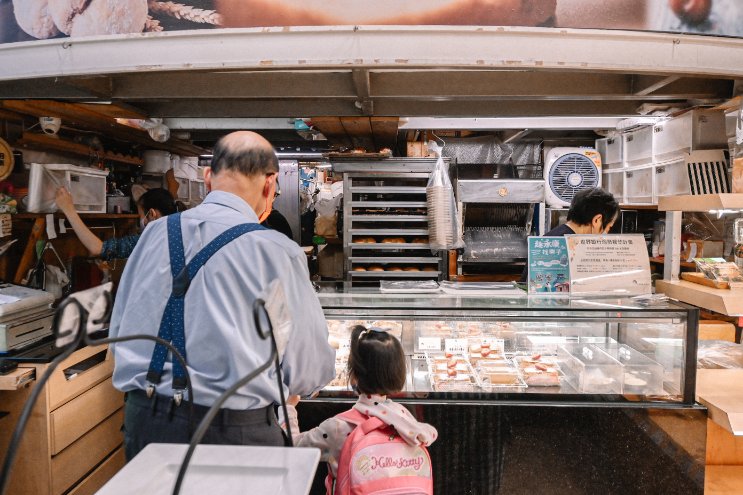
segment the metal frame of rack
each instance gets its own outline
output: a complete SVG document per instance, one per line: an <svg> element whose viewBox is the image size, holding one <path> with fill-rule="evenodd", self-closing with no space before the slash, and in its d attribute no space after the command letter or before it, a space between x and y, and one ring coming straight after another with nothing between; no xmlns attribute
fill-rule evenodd
<svg viewBox="0 0 743 495"><path fill-rule="evenodd" d="M398 158L372 162L334 163L334 169L343 172L344 190L343 223L344 269L347 281L392 278L441 279L446 270L446 253L432 254L428 243L408 242L415 237L428 237L428 220L426 212L421 213L426 207L426 184L430 171L435 163L435 159L402 159ZM376 265L385 268L396 265L396 270L376 270L354 271L354 267ZM380 238L403 238L406 242L383 243ZM377 242L354 242L359 237L374 237ZM379 210L375 212L354 213L354 209ZM421 268L435 266L435 270L425 271ZM412 180L414 185L399 185Z"/></svg>

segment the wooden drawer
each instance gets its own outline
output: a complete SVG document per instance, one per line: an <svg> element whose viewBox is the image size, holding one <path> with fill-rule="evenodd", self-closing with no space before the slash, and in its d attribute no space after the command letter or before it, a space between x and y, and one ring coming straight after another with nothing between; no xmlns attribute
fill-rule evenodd
<svg viewBox="0 0 743 495"><path fill-rule="evenodd" d="M52 495L58 495L67 490L96 466L102 459L122 445L123 441L123 435L120 430L123 423L123 408L121 408L75 442L51 459L52 487Z"/></svg>
<svg viewBox="0 0 743 495"><path fill-rule="evenodd" d="M98 383L111 376L113 371L113 358L109 356L101 362L73 376L70 373L82 362L107 350L106 346L91 346L79 350L61 363L53 373L48 382L49 406L52 410L84 392Z"/></svg>
<svg viewBox="0 0 743 495"><path fill-rule="evenodd" d="M115 475L126 463L124 447L122 446L115 451L100 465L89 475L76 486L68 495L93 495Z"/></svg>
<svg viewBox="0 0 743 495"><path fill-rule="evenodd" d="M111 377L50 413L50 446L52 455L56 455L72 443L123 406L123 394L113 387Z"/></svg>

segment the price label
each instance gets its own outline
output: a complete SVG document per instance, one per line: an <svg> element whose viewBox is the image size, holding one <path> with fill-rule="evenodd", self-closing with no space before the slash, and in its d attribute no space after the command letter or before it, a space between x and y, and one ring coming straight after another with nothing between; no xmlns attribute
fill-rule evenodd
<svg viewBox="0 0 743 495"><path fill-rule="evenodd" d="M498 353L503 354L505 350L505 340L496 338L482 338L482 345L489 345L492 351Z"/></svg>
<svg viewBox="0 0 743 495"><path fill-rule="evenodd" d="M441 351L441 339L437 337L419 337L418 342L418 351Z"/></svg>
<svg viewBox="0 0 743 495"><path fill-rule="evenodd" d="M468 349L468 341L465 337L465 339L445 339L445 352L453 353L457 354L461 354L465 353Z"/></svg>

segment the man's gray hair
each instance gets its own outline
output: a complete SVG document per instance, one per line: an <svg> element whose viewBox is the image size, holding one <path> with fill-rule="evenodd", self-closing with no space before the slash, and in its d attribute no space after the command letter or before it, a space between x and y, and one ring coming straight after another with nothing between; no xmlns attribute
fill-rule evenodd
<svg viewBox="0 0 743 495"><path fill-rule="evenodd" d="M279 170L278 159L272 148L261 146L236 146L224 137L216 143L213 151L213 155L211 163L211 169L213 173L218 173L222 170L232 170L248 176L259 174L266 174L277 173Z"/></svg>

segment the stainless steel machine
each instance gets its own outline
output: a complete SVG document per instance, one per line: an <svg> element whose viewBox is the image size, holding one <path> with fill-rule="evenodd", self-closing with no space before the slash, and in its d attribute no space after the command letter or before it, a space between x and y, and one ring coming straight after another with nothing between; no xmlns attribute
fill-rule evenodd
<svg viewBox="0 0 743 495"><path fill-rule="evenodd" d="M456 168L456 195L463 221L465 250L458 258L458 273L462 274L462 265L470 263L498 263L525 260L527 256L527 237L532 234L534 218L538 218L536 233L541 236L544 232L545 218L545 184L539 164L520 165L508 164L458 164Z"/></svg>

